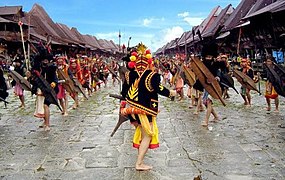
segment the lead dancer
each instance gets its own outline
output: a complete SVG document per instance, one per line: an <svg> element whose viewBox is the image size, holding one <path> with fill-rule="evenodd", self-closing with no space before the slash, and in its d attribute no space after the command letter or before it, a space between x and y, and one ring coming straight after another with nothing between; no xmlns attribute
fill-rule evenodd
<svg viewBox="0 0 285 180"><path fill-rule="evenodd" d="M158 113L158 94L168 97L175 96L175 91L171 91L161 85L160 80L160 75L152 70L152 60L150 52L142 43L137 46L137 52L133 52L128 65L131 70L130 72L126 74L126 84L123 86L122 95L126 97L127 104L131 107L127 108L124 108L124 104L121 105L121 114L128 115L131 120L131 122L135 125L136 129L133 140L133 147L138 148L138 153L137 160L135 166L136 170L149 170L153 168L148 165L144 164L143 159L149 148L152 149L159 147L158 134L158 130L156 122L156 117Z"/></svg>

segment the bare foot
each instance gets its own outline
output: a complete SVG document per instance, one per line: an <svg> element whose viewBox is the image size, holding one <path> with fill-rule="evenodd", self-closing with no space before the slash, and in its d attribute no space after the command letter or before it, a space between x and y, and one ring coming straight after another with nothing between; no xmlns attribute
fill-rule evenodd
<svg viewBox="0 0 285 180"><path fill-rule="evenodd" d="M250 108L251 106L251 104L249 103L247 103L243 106L246 108Z"/></svg>
<svg viewBox="0 0 285 180"><path fill-rule="evenodd" d="M135 167L137 171L147 171L152 169L152 166L150 166L143 164L136 164L136 167Z"/></svg>
<svg viewBox="0 0 285 180"><path fill-rule="evenodd" d="M64 116L68 116L68 113L64 112L66 113L61 114Z"/></svg>
<svg viewBox="0 0 285 180"><path fill-rule="evenodd" d="M278 113L279 111L279 109L275 109L274 112Z"/></svg>
<svg viewBox="0 0 285 180"><path fill-rule="evenodd" d="M20 108L25 108L25 104L24 106L23 104L18 107Z"/></svg>
<svg viewBox="0 0 285 180"><path fill-rule="evenodd" d="M209 125L204 121L200 124L204 127L207 127Z"/></svg>
<svg viewBox="0 0 285 180"><path fill-rule="evenodd" d="M198 115L198 112L196 111L192 113L195 115Z"/></svg>
<svg viewBox="0 0 285 180"><path fill-rule="evenodd" d="M219 119L220 118L216 117L212 119L211 122L217 123L219 120Z"/></svg>
<svg viewBox="0 0 285 180"><path fill-rule="evenodd" d="M78 107L75 103L72 108L72 109L76 109Z"/></svg>
<svg viewBox="0 0 285 180"><path fill-rule="evenodd" d="M50 126L44 126L44 131L50 131Z"/></svg>
<svg viewBox="0 0 285 180"><path fill-rule="evenodd" d="M272 109L269 107L267 107L266 110L269 111Z"/></svg>

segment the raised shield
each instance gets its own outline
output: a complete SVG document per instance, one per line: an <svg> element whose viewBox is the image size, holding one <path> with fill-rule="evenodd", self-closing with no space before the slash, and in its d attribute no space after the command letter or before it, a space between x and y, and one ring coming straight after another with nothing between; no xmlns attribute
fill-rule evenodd
<svg viewBox="0 0 285 180"><path fill-rule="evenodd" d="M184 72L186 80L188 80L185 82L190 83L187 85L193 86L195 84L196 80L195 73L189 69L189 68L184 65L182 67L182 71Z"/></svg>
<svg viewBox="0 0 285 180"><path fill-rule="evenodd" d="M61 80L64 80L63 84L62 84L64 88L64 90L65 88L67 92L71 93L71 94L75 92L75 89L73 81L71 80L69 76L64 73L63 70L59 69L57 69L58 78Z"/></svg>
<svg viewBox="0 0 285 180"><path fill-rule="evenodd" d="M31 84L22 76L17 72L13 70L12 69L9 73L10 76L11 74L11 76L16 82L17 83L21 86L21 88L27 91L31 91L32 90L31 88Z"/></svg>
<svg viewBox="0 0 285 180"><path fill-rule="evenodd" d="M75 92L79 92L82 93L85 99L89 99L88 98L85 93L81 84L78 80L77 78L73 78L72 80L74 84L75 90Z"/></svg>
<svg viewBox="0 0 285 180"><path fill-rule="evenodd" d="M255 82L248 76L242 72L238 70L234 69L236 70L233 70L233 74L241 85L246 88L251 90L258 91L256 92L260 93L256 86Z"/></svg>
<svg viewBox="0 0 285 180"><path fill-rule="evenodd" d="M36 85L37 83L38 88L40 88L44 96L51 104L55 104L60 110L61 112L62 110L62 109L59 104L58 101L56 92L54 90L46 80L46 79L42 78L44 77L38 73L35 73L34 79L35 83Z"/></svg>
<svg viewBox="0 0 285 180"><path fill-rule="evenodd" d="M192 68L197 77L207 92L215 99L219 99L221 103L225 106L226 106L225 102L222 97L222 91L218 81L216 79L213 75L198 57L191 57Z"/></svg>

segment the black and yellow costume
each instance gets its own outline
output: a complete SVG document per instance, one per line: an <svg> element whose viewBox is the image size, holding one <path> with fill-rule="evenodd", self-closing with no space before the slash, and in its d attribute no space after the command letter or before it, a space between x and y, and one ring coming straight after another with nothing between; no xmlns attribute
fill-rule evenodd
<svg viewBox="0 0 285 180"><path fill-rule="evenodd" d="M128 115L132 123L138 124L140 126L137 126L133 141L133 146L138 149L140 144L141 138L141 128L143 128L152 138L149 148L155 148L159 146L158 137L158 129L156 123L156 117L158 113L158 94L168 97L172 96L168 89L161 85L160 76L159 74L153 71L148 68L150 63L144 54L140 56L140 54L136 60L136 64L135 69L131 69L130 71L125 74L126 81L124 82L122 92L122 96L125 97L127 102L129 106L140 110L141 114L130 114Z"/></svg>

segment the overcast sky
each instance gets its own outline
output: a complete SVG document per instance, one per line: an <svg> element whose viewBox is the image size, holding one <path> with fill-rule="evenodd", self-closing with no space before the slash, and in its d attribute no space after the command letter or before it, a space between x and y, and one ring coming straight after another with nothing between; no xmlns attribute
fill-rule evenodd
<svg viewBox="0 0 285 180"><path fill-rule="evenodd" d="M70 27L76 27L80 33L93 35L100 39L112 40L119 45L118 35L120 30L122 35L121 44L127 44L129 37L132 37L129 45L133 46L141 42L154 51L173 39L181 36L183 32L191 30L191 26L199 25L208 15L213 8L219 5L223 8L230 4L231 4L235 7L239 4L240 0L153 0L135 1L131 2L127 1L107 0L36 0L0 0L0 6L19 5L23 6L23 11L30 11L34 3L37 3L45 9L54 22L63 23Z"/></svg>

